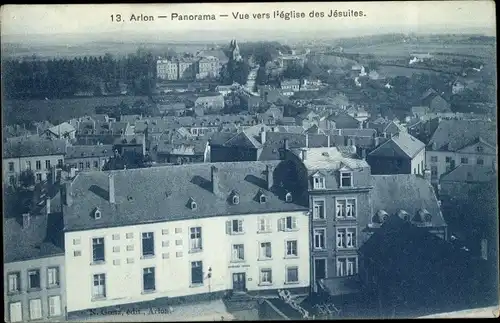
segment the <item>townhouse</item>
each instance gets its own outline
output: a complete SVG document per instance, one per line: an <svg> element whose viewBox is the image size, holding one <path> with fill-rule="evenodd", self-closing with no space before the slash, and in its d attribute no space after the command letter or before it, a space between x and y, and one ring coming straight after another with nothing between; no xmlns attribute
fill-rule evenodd
<svg viewBox="0 0 500 323"><path fill-rule="evenodd" d="M157 60L157 78L165 80L177 80L179 75L178 70L178 65L176 61L172 60L162 59L164 60Z"/></svg>
<svg viewBox="0 0 500 323"><path fill-rule="evenodd" d="M104 165L108 162L110 158L114 156L113 145L76 145L68 147L65 160L65 165L69 168L74 168L80 171L99 171L103 169Z"/></svg>
<svg viewBox="0 0 500 323"><path fill-rule="evenodd" d="M66 154L67 142L63 139L49 140L36 137L30 137L26 138L23 137L19 138L8 139L3 145L3 173L4 183L10 186L17 186L20 174L24 171L33 171L36 183L48 180L53 171L53 167L61 168L64 163L64 155Z"/></svg>
<svg viewBox="0 0 500 323"><path fill-rule="evenodd" d="M431 177L433 184L438 184L441 176L446 173L452 170L459 165L482 165L496 168L496 128L495 123L486 121L476 120L442 120L431 137L426 149L426 165L431 171Z"/></svg>
<svg viewBox="0 0 500 323"><path fill-rule="evenodd" d="M65 280L62 223L62 216L56 200L52 203L54 211L50 209L51 203L49 199L44 210L39 214L17 214L12 217L4 215L4 233L3 237L4 249L4 322L21 322L38 320L43 321L59 321L65 318L66 291Z"/></svg>
<svg viewBox="0 0 500 323"><path fill-rule="evenodd" d="M170 298L191 299L230 292L275 293L277 289L292 289L295 293L306 292L309 287L309 222L307 200L295 186L286 186L291 177L287 164L277 161L185 165L107 172L79 173L64 189L65 264L67 281L67 307L70 317L88 309Z"/></svg>
<svg viewBox="0 0 500 323"><path fill-rule="evenodd" d="M74 140L75 138L76 130L72 125L67 122L64 122L56 126L48 128L45 132L45 136L49 139L63 139Z"/></svg>
<svg viewBox="0 0 500 323"><path fill-rule="evenodd" d="M363 240L359 237L362 233L358 221L369 217L370 211L370 204L369 195L371 188L370 168L366 161L345 157L335 147L317 148L289 149L285 140L282 157L297 168L301 181L301 185L309 194L309 203L312 215L310 219L312 245L311 256L311 291L318 292L318 281L325 282L338 292L342 290L358 274L358 260L357 249Z"/></svg>
<svg viewBox="0 0 500 323"><path fill-rule="evenodd" d="M196 107L200 107L204 109L204 111L209 111L213 112L220 111L224 108L224 98L223 96L219 94L220 95L201 96L196 98L194 102L194 106Z"/></svg>

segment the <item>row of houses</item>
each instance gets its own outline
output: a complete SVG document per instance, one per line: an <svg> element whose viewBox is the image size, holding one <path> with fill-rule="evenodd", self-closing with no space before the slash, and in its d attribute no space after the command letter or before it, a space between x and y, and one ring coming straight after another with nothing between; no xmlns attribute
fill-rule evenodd
<svg viewBox="0 0 500 323"><path fill-rule="evenodd" d="M8 234L3 237L7 252L5 270L7 321L80 317L92 309L110 310L119 306L154 301L166 306L176 299L185 301L229 294L241 291L255 295L272 295L283 289L303 295L325 288L335 295L360 291L360 274L369 269L357 251L387 219L388 215L394 215L445 240L448 230L428 176L404 175L372 175L367 161L353 158L334 147L295 149L285 140L279 152L281 159L273 161L206 163L101 172L82 172L63 183L60 192L48 199L41 214L24 214L4 220Z"/></svg>

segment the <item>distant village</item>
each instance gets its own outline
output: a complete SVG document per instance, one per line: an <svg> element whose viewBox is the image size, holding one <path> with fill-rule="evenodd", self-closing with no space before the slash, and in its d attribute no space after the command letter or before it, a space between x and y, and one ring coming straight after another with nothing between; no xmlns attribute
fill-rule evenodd
<svg viewBox="0 0 500 323"><path fill-rule="evenodd" d="M349 318L357 315L395 317L479 304L497 292L490 285L497 273L496 206L489 206L496 197L497 161L496 121L488 114L452 112L447 92L431 87L418 94L419 99L405 115L386 117L344 93L324 91L329 86L316 77L280 78L278 83L258 84L259 68L270 78L292 67L305 68L310 50L292 50L261 66L252 57L245 61L249 68L246 83L219 84L214 82L223 70L244 61L237 40L232 40L227 54L219 48L202 50L195 54L160 57L156 60L155 114L95 114L76 117L53 124L48 120L34 123L31 130L19 125L9 125L12 134L3 140L4 227L6 307L10 313L7 321L67 319L82 320L92 308L107 314L120 306L124 310L167 307L172 314L178 304L196 304L201 300L221 299L225 306L224 318L239 319L245 309L253 319ZM394 86L381 72L362 64L354 64L345 72L360 92L369 79L388 91ZM453 95L475 86L462 75L447 86ZM430 54L410 54L409 65L433 58Z"/></svg>

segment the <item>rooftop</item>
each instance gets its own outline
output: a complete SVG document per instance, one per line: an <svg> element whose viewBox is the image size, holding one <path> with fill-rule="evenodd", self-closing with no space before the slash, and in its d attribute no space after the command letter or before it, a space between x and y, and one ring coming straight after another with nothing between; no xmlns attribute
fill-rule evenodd
<svg viewBox="0 0 500 323"><path fill-rule="evenodd" d="M403 157L412 158L414 157L425 148L425 144L409 134L400 132L378 147L368 154L371 156L398 157Z"/></svg>
<svg viewBox="0 0 500 323"><path fill-rule="evenodd" d="M496 177L496 172L491 166L469 165L462 164L447 173L442 175L439 182L455 182L484 183L489 182Z"/></svg>
<svg viewBox="0 0 500 323"><path fill-rule="evenodd" d="M278 184L286 172L283 168L287 164L282 164L278 161L260 162L213 163L195 164L102 172L79 173L72 183L72 204L64 207L65 214L64 223L65 230L69 231L121 226L209 217L222 215L253 214L276 212L305 211L308 209L301 195L294 198L294 203L286 203L285 198L285 190L275 185L270 192L267 188L266 173L266 166L274 166L274 183ZM217 195L212 192L211 166L217 167L219 183ZM115 205L109 202L109 174L114 175L115 191ZM235 193L239 195L239 204L228 203L229 197ZM97 207L101 212L102 218L97 220L92 217L92 213ZM266 196L266 203L260 203L257 197L262 193ZM196 208L192 210L190 202L196 202ZM174 189L172 183L176 184Z"/></svg>
<svg viewBox="0 0 500 323"><path fill-rule="evenodd" d="M300 158L305 151L306 156L303 162L305 166L308 170L325 169L339 169L346 166L352 169L370 167L365 160L350 158L341 153L337 147L323 147L319 148L310 148L290 149L294 154Z"/></svg>
<svg viewBox="0 0 500 323"><path fill-rule="evenodd" d="M372 181L373 189L370 194L372 199L373 213L383 210L389 215L394 214L401 210L406 211L412 219L420 210L427 210L432 217L431 222L433 227L439 227L446 226L434 189L429 182L425 179L412 174L399 174L397 175L372 175Z"/></svg>
<svg viewBox="0 0 500 323"><path fill-rule="evenodd" d="M480 138L494 147L496 147L496 126L494 122L491 122L479 120L442 120L439 124L436 130L429 141L429 146L436 145L436 150L441 150L456 151L471 144Z"/></svg>
<svg viewBox="0 0 500 323"><path fill-rule="evenodd" d="M66 152L66 141L62 139L50 140L41 138L37 136L27 137L13 138L3 143L3 158L13 158L26 157L43 156L65 154Z"/></svg>
<svg viewBox="0 0 500 323"><path fill-rule="evenodd" d="M4 218L4 262L13 262L64 254L62 235L62 213L53 213L48 215L37 215L31 216L29 226L23 229L22 222L22 218Z"/></svg>

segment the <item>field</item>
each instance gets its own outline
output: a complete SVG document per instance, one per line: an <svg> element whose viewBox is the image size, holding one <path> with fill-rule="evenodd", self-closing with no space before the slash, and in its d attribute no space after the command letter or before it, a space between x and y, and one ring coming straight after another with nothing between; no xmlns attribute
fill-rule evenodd
<svg viewBox="0 0 500 323"><path fill-rule="evenodd" d="M490 58L495 56L495 47L487 44L464 44L458 43L450 44L433 42L417 43L409 43L399 42L397 43L391 43L372 45L362 45L344 48L344 53L372 54L376 56L391 57L408 57L412 53L427 53L431 54L440 53L448 53L453 56L460 55L470 55L482 58Z"/></svg>
<svg viewBox="0 0 500 323"><path fill-rule="evenodd" d="M118 105L122 102L129 105L139 100L148 101L148 97L142 96L118 96L116 97L101 97L79 98L64 99L44 100L10 100L3 103L4 111L7 123L11 123L15 122L13 115L21 117L25 120L36 121L40 121L47 120L53 123L60 122L76 117L87 115L95 114L95 107L100 106Z"/></svg>
<svg viewBox="0 0 500 323"><path fill-rule="evenodd" d="M402 76L409 77L409 78L414 74L439 74L443 72L439 72L431 70L414 68L407 67L393 66L387 66L381 65L383 66L379 66L378 71L381 75L392 78L398 76Z"/></svg>

